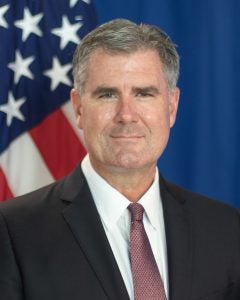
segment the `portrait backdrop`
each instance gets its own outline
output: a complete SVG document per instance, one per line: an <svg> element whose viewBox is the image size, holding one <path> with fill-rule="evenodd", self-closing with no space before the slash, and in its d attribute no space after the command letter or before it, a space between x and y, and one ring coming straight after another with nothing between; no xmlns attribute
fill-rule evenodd
<svg viewBox="0 0 240 300"><path fill-rule="evenodd" d="M189 189L231 204L240 207L240 95L239 91L240 81L239 77L240 63L240 0L204 0L200 1L190 0L137 0L127 1L95 0L99 22L104 22L114 18L127 18L134 21L150 23L159 26L169 34L177 46L180 54L181 66L179 85L181 90L180 103L176 124L172 131L169 143L165 153L159 162L160 170L168 179Z"/></svg>
<svg viewBox="0 0 240 300"><path fill-rule="evenodd" d="M176 123L172 131L167 149L159 161L160 171L166 178L191 190L214 198L240 208L240 127L239 123L240 101L239 97L240 43L240 0L208 0L197 1L187 0L123 0L119 1L105 0L43 0L39 1L29 0L0 0L0 68L1 74L0 97L0 200L5 200L30 191L62 177L70 171L86 153L81 135L77 130L69 101L69 93L72 85L71 66L71 58L76 45L84 35L97 25L115 18L126 18L136 22L150 23L159 26L171 36L179 51L181 63L181 72L179 82L181 92L179 110Z"/></svg>

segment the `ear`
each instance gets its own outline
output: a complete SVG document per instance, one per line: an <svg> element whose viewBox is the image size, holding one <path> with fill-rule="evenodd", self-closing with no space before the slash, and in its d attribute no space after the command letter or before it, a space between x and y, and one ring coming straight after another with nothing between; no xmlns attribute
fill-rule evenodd
<svg viewBox="0 0 240 300"><path fill-rule="evenodd" d="M180 95L180 91L177 87L170 91L169 96L169 111L170 123L170 127L174 127L173 126L175 123L178 107L179 99Z"/></svg>
<svg viewBox="0 0 240 300"><path fill-rule="evenodd" d="M81 130L82 128L82 101L81 97L78 92L74 89L72 89L70 94L71 100L71 101L75 115L76 119L77 125Z"/></svg>

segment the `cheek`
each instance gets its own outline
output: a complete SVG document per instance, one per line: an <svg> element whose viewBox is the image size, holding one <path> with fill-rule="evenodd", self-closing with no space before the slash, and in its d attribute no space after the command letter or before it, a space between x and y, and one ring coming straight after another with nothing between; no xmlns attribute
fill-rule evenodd
<svg viewBox="0 0 240 300"><path fill-rule="evenodd" d="M168 109L164 106L160 106L162 107L157 107L145 108L141 113L142 119L145 120L146 125L150 128L155 128L155 130L159 131L166 127L169 127L170 125L170 117Z"/></svg>
<svg viewBox="0 0 240 300"><path fill-rule="evenodd" d="M101 123L104 127L104 124L107 124L113 120L114 116L114 112L113 110L109 108L110 109L99 110L99 111L96 117L97 118L97 122L101 125Z"/></svg>
<svg viewBox="0 0 240 300"><path fill-rule="evenodd" d="M100 109L94 106L93 107L89 107L83 110L82 119L81 124L82 122L82 128L85 132L89 134L89 132L92 136L96 136L100 135L103 130L110 124L113 117L113 112L109 109Z"/></svg>

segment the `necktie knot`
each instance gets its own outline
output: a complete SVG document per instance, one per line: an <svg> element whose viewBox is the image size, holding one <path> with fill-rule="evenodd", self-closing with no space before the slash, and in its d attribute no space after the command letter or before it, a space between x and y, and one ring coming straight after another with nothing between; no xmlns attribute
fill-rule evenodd
<svg viewBox="0 0 240 300"><path fill-rule="evenodd" d="M129 205L128 208L129 209L131 214L131 218L132 222L137 221L142 222L143 217L144 209L142 205L138 203L133 203Z"/></svg>

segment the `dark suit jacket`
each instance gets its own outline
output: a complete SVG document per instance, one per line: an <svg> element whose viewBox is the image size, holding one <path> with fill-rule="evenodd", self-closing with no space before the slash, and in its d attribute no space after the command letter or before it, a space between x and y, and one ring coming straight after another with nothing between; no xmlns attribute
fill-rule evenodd
<svg viewBox="0 0 240 300"><path fill-rule="evenodd" d="M80 167L63 180L59 181L37 191L0 205L0 299L5 300L108 300L125 300L129 299L124 283L107 239L89 189ZM164 213L167 241L170 293L170 300L235 300L240 299L240 233L239 216L235 209L186 191L166 182L161 178L160 182Z"/></svg>

